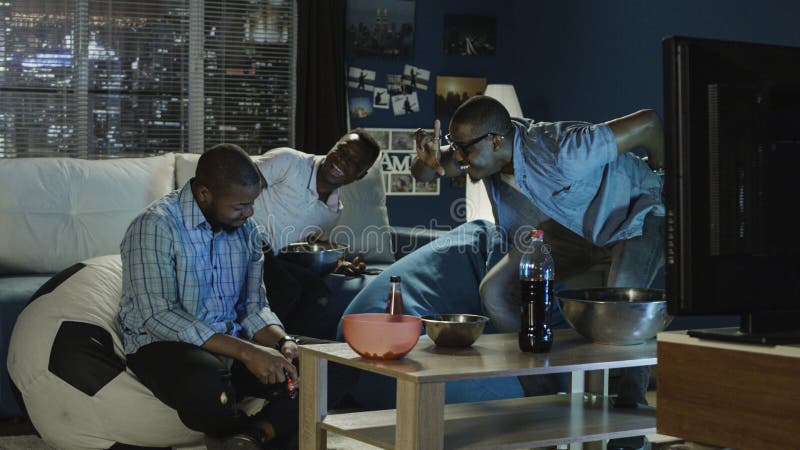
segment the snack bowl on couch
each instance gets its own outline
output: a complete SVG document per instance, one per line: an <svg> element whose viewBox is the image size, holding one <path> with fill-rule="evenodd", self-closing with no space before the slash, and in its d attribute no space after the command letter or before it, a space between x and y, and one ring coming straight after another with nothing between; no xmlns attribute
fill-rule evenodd
<svg viewBox="0 0 800 450"><path fill-rule="evenodd" d="M342 330L345 341L356 353L365 358L374 359L399 359L405 356L416 344L421 333L421 319L415 316L405 315L394 315L383 313L362 313L342 316Z"/></svg>
<svg viewBox="0 0 800 450"><path fill-rule="evenodd" d="M485 316L472 314L435 314L422 316L421 318L425 325L425 329L428 336L434 341L437 346L450 347L470 347L482 333L489 318Z"/></svg>
<svg viewBox="0 0 800 450"><path fill-rule="evenodd" d="M332 272L336 269L337 261L340 257L344 257L348 247L347 245L328 242L308 243L310 242L297 242L288 245L280 251L280 256L283 258L307 268L322 275L328 274Z"/></svg>

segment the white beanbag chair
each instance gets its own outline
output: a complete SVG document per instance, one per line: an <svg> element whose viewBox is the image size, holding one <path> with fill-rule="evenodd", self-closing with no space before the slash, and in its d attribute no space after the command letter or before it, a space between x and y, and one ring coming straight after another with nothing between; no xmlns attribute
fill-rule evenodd
<svg viewBox="0 0 800 450"><path fill-rule="evenodd" d="M146 447L171 447L196 445L203 442L203 434L189 429L180 421L176 411L160 401L126 368L118 321L122 266L120 255L109 255L87 260L67 270L78 270L51 291L34 299L20 314L13 331L8 354L8 370L13 383L18 390L33 425L47 443L59 449L107 449L116 443Z"/></svg>

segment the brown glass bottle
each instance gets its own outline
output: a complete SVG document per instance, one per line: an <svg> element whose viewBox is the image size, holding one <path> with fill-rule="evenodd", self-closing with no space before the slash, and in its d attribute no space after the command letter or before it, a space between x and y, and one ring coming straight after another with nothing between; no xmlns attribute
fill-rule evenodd
<svg viewBox="0 0 800 450"><path fill-rule="evenodd" d="M391 286L387 297L387 301L385 311L387 314L398 315L403 315L403 303L401 287L401 276L391 276L390 279Z"/></svg>

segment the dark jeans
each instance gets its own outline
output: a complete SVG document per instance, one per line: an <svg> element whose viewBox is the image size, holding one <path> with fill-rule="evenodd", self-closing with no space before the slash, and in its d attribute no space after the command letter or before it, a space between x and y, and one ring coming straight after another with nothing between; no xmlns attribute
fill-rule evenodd
<svg viewBox="0 0 800 450"><path fill-rule="evenodd" d="M189 428L216 437L224 437L244 430L250 426L250 420L236 406L245 397L270 398L269 402L258 414L273 425L278 436L286 436L297 432L299 418L298 399L271 398L269 394L276 385L266 385L256 378L241 362L234 360L230 368L223 359L195 345L179 342L156 342L143 347L133 354L127 355L128 366L142 383L160 400L177 411L182 422ZM329 366L329 385L328 404L334 407L342 400L358 380L358 371L332 362ZM300 345L326 343L332 342L299 336ZM302 390L302 375L299 386Z"/></svg>
<svg viewBox="0 0 800 450"><path fill-rule="evenodd" d="M265 250L264 273L264 280L268 302L273 311L280 319L288 333L318 338L326 338L335 336L335 329L325 329L322 323L327 322L321 319L325 314L325 307L331 292L319 274L306 268L277 256L269 249Z"/></svg>
<svg viewBox="0 0 800 450"><path fill-rule="evenodd" d="M155 397L176 410L182 422L189 428L216 437L228 436L246 430L251 424L249 418L236 407L244 397L270 398L270 392L276 386L263 384L240 361L234 361L230 368L223 359L197 346L184 342L153 342L126 357L128 365L142 383L152 391ZM286 398L271 399L258 414L274 426L278 436L296 433L299 415L298 400Z"/></svg>

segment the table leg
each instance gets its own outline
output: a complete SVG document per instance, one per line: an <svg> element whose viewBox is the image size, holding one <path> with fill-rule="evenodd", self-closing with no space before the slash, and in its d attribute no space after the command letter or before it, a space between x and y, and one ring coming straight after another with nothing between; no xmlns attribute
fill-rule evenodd
<svg viewBox="0 0 800 450"><path fill-rule="evenodd" d="M608 380L609 372L607 368L595 371L573 371L571 374L571 380L570 393L574 394L579 393L587 393L608 396ZM604 441L594 441L596 442L574 443L569 443L569 450L602 450L604 447Z"/></svg>
<svg viewBox="0 0 800 450"><path fill-rule="evenodd" d="M397 379L397 422L395 440L395 448L399 450L438 450L444 448L444 398L445 386L443 382L419 384L409 380Z"/></svg>
<svg viewBox="0 0 800 450"><path fill-rule="evenodd" d="M299 360L300 360L300 422L299 427L300 449L305 450L325 450L327 446L327 431L321 428L320 423L327 415L327 360L321 359L312 354L303 352L301 347Z"/></svg>

